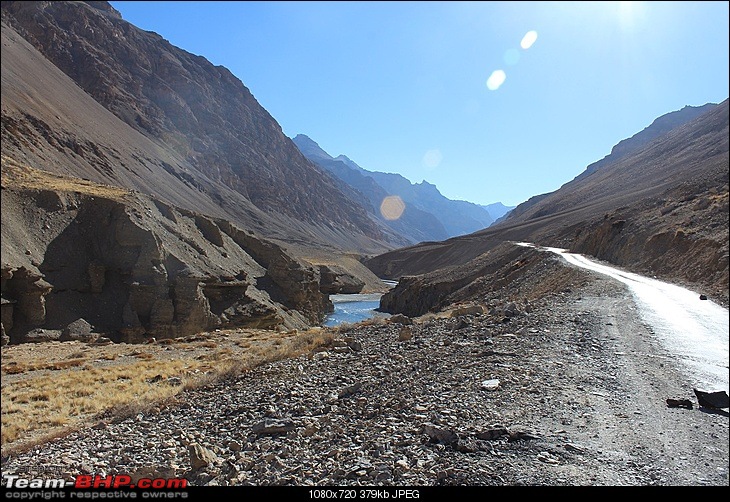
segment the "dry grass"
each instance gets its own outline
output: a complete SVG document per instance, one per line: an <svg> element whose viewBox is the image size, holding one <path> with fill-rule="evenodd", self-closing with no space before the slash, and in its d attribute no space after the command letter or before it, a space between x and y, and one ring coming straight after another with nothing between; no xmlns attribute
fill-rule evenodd
<svg viewBox="0 0 730 502"><path fill-rule="evenodd" d="M222 333L212 333L199 341L144 345L117 344L100 347L74 342L8 346L2 347L2 402L1 409L3 454L28 448L33 445L94 423L102 418L109 419L119 418L171 404L187 390L203 387L237 375L261 364L310 353L319 347L331 344L334 332L321 329L314 329L304 332L281 333L259 330L235 330Z"/></svg>
<svg viewBox="0 0 730 502"><path fill-rule="evenodd" d="M118 200L125 196L129 195L129 191L123 188L100 184L77 178L58 175L36 169L20 163L4 155L1 157L2 167L2 186L7 187L13 187L27 189L50 190L69 192L75 192Z"/></svg>

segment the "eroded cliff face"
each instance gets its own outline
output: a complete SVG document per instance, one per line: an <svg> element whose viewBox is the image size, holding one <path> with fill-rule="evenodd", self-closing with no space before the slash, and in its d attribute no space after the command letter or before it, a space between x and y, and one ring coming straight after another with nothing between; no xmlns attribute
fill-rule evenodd
<svg viewBox="0 0 730 502"><path fill-rule="evenodd" d="M219 328L246 327L294 329L319 324L333 307L327 295L321 292L319 268L289 256L281 246L263 240L223 220L215 220L136 193L10 165L4 161L2 204L2 329L12 343L57 337L63 329L82 318L97 332L117 341L140 342L150 338L172 338Z"/></svg>
<svg viewBox="0 0 730 502"><path fill-rule="evenodd" d="M572 251L593 256L605 261L672 282L684 283L707 294L724 303L728 302L728 286L729 246L728 235L729 221L728 186L701 190L676 189L669 192L666 197L654 201L647 201L646 207L634 213L623 210L605 214L603 220L573 227L574 237L570 246Z"/></svg>

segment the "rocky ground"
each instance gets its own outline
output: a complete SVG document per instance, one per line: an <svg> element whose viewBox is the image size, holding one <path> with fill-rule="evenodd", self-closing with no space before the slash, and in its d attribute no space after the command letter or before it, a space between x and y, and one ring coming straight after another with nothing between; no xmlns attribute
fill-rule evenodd
<svg viewBox="0 0 730 502"><path fill-rule="evenodd" d="M181 404L119 420L110 419L60 439L2 459L2 473L74 478L77 474L130 474L137 477L185 477L192 485L431 486L437 485L642 486L728 486L728 412L698 408L691 386L636 315L629 293L609 280L581 274L581 279L570 286L528 303L507 305L492 301L487 313L421 317L415 324L374 323L340 329L334 346L307 356L270 363L212 387L190 391ZM667 398L692 400L693 409L668 407Z"/></svg>

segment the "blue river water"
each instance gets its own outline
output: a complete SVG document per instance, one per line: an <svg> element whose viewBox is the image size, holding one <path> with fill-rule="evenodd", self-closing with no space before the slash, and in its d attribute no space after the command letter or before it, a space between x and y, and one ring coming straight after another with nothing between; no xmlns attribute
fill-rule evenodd
<svg viewBox="0 0 730 502"><path fill-rule="evenodd" d="M324 326L332 327L345 323L353 324L362 321L378 316L387 318L388 314L377 312L376 310L379 306L381 294L378 293L374 294L349 294L329 295L334 305L334 312L325 319Z"/></svg>

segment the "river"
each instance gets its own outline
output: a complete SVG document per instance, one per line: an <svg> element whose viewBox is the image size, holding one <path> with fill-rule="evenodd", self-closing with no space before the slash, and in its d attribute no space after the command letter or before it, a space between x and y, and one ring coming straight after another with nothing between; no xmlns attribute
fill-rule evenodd
<svg viewBox="0 0 730 502"><path fill-rule="evenodd" d="M729 375L730 315L727 309L709 300L699 300L699 293L671 284L614 268L560 248L541 247L528 243L514 243L521 246L532 247L557 254L571 264L609 276L625 284L631 291L642 319L653 328L654 335L671 354L679 360L697 388L711 391L728 389Z"/></svg>
<svg viewBox="0 0 730 502"><path fill-rule="evenodd" d="M390 314L377 312L376 310L379 306L382 293L373 293L369 294L340 294L330 295L330 298L334 305L334 312L328 315L325 320L323 325L329 327L337 326L344 323L357 323L375 317L388 317ZM381 279L382 283L388 288L392 288L397 285L397 281Z"/></svg>

